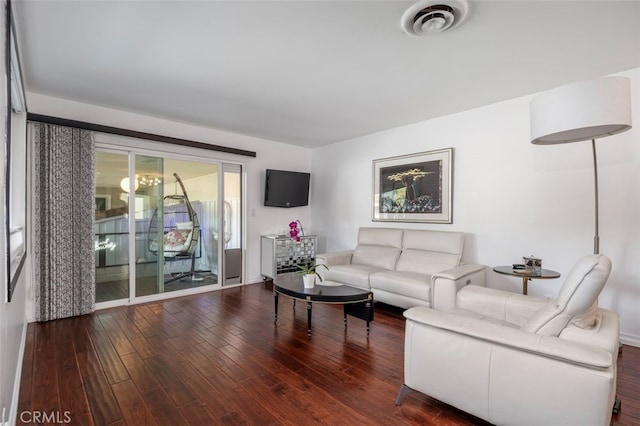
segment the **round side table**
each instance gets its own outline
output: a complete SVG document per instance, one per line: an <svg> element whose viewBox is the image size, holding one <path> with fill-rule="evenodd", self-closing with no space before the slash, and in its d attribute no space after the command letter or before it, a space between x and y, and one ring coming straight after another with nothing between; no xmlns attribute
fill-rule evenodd
<svg viewBox="0 0 640 426"><path fill-rule="evenodd" d="M559 272L551 270L545 269L541 269L541 271L537 272L521 269L514 269L510 264L505 266L499 266L493 267L493 271L500 274L521 277L523 281L523 294L526 295L528 294L528 281L532 279L553 279L558 278L562 275Z"/></svg>

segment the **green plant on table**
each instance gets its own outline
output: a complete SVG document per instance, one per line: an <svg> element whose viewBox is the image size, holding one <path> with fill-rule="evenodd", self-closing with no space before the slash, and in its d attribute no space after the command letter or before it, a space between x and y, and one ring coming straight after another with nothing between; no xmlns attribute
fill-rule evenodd
<svg viewBox="0 0 640 426"><path fill-rule="evenodd" d="M323 280L319 273L317 272L317 268L320 267L324 267L328 272L329 268L324 264L313 264L309 265L296 265L299 270L300 268L300 272L306 275L311 275L315 274L319 279L319 282L322 282Z"/></svg>

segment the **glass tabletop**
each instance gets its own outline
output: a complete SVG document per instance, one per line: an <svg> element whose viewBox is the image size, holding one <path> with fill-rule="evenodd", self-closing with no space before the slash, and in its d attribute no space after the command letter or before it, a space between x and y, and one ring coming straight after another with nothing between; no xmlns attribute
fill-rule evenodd
<svg viewBox="0 0 640 426"><path fill-rule="evenodd" d="M539 272L530 270L520 269L514 269L512 265L507 265L503 266L499 266L493 267L493 271L498 273L507 275L525 277L545 279L557 278L561 275L559 272L547 269L542 269Z"/></svg>

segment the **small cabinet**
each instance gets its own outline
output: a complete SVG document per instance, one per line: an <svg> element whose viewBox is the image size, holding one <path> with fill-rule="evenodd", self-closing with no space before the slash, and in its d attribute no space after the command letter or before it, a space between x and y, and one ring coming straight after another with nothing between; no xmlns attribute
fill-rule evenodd
<svg viewBox="0 0 640 426"><path fill-rule="evenodd" d="M317 236L301 236L299 242L293 240L287 236L269 235L263 235L261 238L261 273L264 277L273 278L280 274L299 271L298 266L308 266L314 263L316 254Z"/></svg>

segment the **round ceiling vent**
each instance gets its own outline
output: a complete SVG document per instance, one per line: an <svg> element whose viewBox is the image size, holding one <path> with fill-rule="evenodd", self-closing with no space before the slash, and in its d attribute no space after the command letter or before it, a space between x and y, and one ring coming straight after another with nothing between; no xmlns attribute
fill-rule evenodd
<svg viewBox="0 0 640 426"><path fill-rule="evenodd" d="M468 13L468 3L464 0L447 0L443 1L433 0L422 0L412 6L404 13L401 23L404 31L411 35L419 36L440 33L458 26L466 17Z"/></svg>

